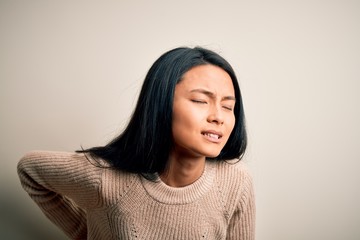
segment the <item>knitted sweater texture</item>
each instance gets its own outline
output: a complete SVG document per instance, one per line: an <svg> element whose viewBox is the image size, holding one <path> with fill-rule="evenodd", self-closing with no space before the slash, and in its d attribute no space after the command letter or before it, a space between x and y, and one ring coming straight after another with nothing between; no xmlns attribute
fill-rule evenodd
<svg viewBox="0 0 360 240"><path fill-rule="evenodd" d="M196 182L185 187L177 188L171 187L162 182L160 178L155 175L155 180L149 180L138 174L128 173L109 167L105 161L100 159L95 161L82 154L75 153L38 151L26 154L20 161L18 165L18 173L23 187L51 221L59 227L72 239L147 239L165 240L172 239L228 239L247 240L254 239L255 210L252 181L250 176L243 164L239 162L235 164L207 160L203 174Z"/></svg>

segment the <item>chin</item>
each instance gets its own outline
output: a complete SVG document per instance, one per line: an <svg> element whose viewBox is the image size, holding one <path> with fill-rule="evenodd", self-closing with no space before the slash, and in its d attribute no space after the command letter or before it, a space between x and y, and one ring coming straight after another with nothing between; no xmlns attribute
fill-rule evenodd
<svg viewBox="0 0 360 240"><path fill-rule="evenodd" d="M212 152L205 155L207 159L208 158L217 158L215 157L219 156L220 152L221 151L217 152Z"/></svg>

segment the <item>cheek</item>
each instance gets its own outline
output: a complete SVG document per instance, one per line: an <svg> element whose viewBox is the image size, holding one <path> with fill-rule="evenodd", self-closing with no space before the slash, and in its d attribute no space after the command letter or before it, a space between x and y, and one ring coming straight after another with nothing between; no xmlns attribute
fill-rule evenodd
<svg viewBox="0 0 360 240"><path fill-rule="evenodd" d="M177 111L177 109L173 109L176 110L173 112L172 121L172 134L175 141L176 141L176 139L186 138L190 125L187 120L187 118L183 111Z"/></svg>
<svg viewBox="0 0 360 240"><path fill-rule="evenodd" d="M195 130L196 127L193 121L193 119L184 114L176 115L175 114L173 115L172 126L173 134L178 134L176 135L182 136L186 135Z"/></svg>
<svg viewBox="0 0 360 240"><path fill-rule="evenodd" d="M229 137L233 130L235 125L235 116L233 116L229 118L228 123L229 123L227 129L228 133L228 137Z"/></svg>
<svg viewBox="0 0 360 240"><path fill-rule="evenodd" d="M191 126L188 122L181 118L179 119L180 118L173 120L172 133L172 139L174 146L185 146L191 142L194 137L193 136Z"/></svg>
<svg viewBox="0 0 360 240"><path fill-rule="evenodd" d="M180 109L175 106L172 118L172 130L173 140L178 143L184 143L189 142L197 138L198 135L201 130L201 124L204 120L203 119L203 114L200 113L201 111L194 109L189 106Z"/></svg>
<svg viewBox="0 0 360 240"><path fill-rule="evenodd" d="M176 128L183 128L192 129L200 127L199 125L205 120L206 120L206 114L205 109L197 107L196 108L194 104L188 102L182 101L177 104L174 104L173 110L172 123L173 129Z"/></svg>

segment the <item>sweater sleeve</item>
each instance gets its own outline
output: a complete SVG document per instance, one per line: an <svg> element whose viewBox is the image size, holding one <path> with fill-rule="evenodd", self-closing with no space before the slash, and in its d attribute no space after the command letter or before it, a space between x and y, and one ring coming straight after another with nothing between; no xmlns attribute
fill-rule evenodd
<svg viewBox="0 0 360 240"><path fill-rule="evenodd" d="M236 207L235 211L230 220L230 223L228 228L227 239L230 240L255 240L255 208L254 191L253 186L252 179L250 175L246 174L243 179L244 182L241 191L241 195L240 200Z"/></svg>
<svg viewBox="0 0 360 240"><path fill-rule="evenodd" d="M96 198L96 189L90 189L97 185L91 182L96 182L96 178L89 180L88 175L95 176L89 169L89 164L83 155L72 153L38 152L32 152L27 154L19 161L17 170L22 185L24 189L50 220L60 228L72 239L86 239L87 233L86 207L90 206Z"/></svg>

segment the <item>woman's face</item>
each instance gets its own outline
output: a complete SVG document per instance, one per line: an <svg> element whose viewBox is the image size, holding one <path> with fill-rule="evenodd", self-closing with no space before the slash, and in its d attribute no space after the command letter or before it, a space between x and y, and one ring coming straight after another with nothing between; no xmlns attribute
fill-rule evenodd
<svg viewBox="0 0 360 240"><path fill-rule="evenodd" d="M176 86L174 95L172 128L174 147L172 153L179 156L196 157L217 157L226 143L233 129L235 122L234 110L235 102L235 93L231 78L224 70L219 67L212 65L201 65L193 68L184 74L183 78Z"/></svg>

